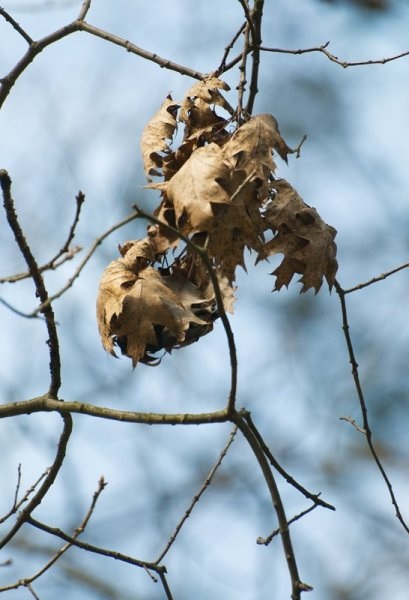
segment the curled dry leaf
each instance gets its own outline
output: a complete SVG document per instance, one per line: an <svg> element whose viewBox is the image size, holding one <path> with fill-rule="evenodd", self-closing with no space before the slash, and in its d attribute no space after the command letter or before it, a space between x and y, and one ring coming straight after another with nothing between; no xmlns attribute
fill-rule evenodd
<svg viewBox="0 0 409 600"><path fill-rule="evenodd" d="M177 125L176 118L176 113L179 106L168 96L157 113L152 118L145 127L142 133L141 140L141 147L145 173L148 178L152 175L160 176L161 172L158 169L162 168L163 158L161 153L169 153L170 149L167 141L172 139Z"/></svg>
<svg viewBox="0 0 409 600"><path fill-rule="evenodd" d="M337 231L323 221L316 210L305 203L294 188L286 180L282 179L274 182L274 188L278 192L265 211L265 229L271 229L276 235L271 241L265 244L258 257L258 261L274 254L281 253L285 255L283 261L273 273L276 277L275 290L279 290L283 285L288 286L295 273L302 274L301 281L303 285L301 293L313 287L316 293L320 290L324 276L331 290L334 283L337 269L335 237Z"/></svg>
<svg viewBox="0 0 409 600"><path fill-rule="evenodd" d="M101 280L97 302L98 327L104 348L115 357L115 345L119 346L123 354L130 357L134 366L139 362L149 363L156 359L151 355L162 349L170 352L173 348L187 345L197 340L213 328L212 322L216 318L214 297L203 297L198 287L188 281L184 275L177 272L163 274L151 267L147 267L137 272L131 269L124 259L119 259L110 263L105 270Z"/></svg>

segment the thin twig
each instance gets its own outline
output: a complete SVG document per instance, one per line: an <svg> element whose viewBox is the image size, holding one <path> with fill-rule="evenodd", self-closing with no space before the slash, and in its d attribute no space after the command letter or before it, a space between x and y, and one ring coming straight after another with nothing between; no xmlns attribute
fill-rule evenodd
<svg viewBox="0 0 409 600"><path fill-rule="evenodd" d="M238 0L243 10L246 20L248 28L251 33L252 45L254 45L257 38L257 35L253 21L252 15L249 8L247 0Z"/></svg>
<svg viewBox="0 0 409 600"><path fill-rule="evenodd" d="M91 0L84 0L80 10L80 12L77 19L81 21L84 20L90 8L91 4Z"/></svg>
<svg viewBox="0 0 409 600"><path fill-rule="evenodd" d="M55 318L53 309L49 301L49 296L36 260L26 239L19 223L11 193L11 180L6 170L0 170L0 184L3 193L4 207L7 219L21 253L26 263L35 287L37 297L39 298L42 306L38 310L44 314L49 339L48 337L50 364L50 372L51 378L49 390L49 394L56 398L61 384L61 365L59 347L59 343Z"/></svg>
<svg viewBox="0 0 409 600"><path fill-rule="evenodd" d="M26 491L20 500L18 500L18 496L20 488L21 482L21 463L18 467L18 478L15 493L14 502L12 507L7 514L0 519L0 523L5 522L11 515L16 513L23 504L28 501L29 498L41 482L47 475L50 469L48 467L40 476Z"/></svg>
<svg viewBox="0 0 409 600"><path fill-rule="evenodd" d="M116 35L98 28L85 22L80 21L78 24L78 30L87 32L95 36L122 47L126 49L129 52L137 55L145 59L153 62L163 68L175 71L182 75L186 75L194 79L201 80L206 79L206 74L190 68L173 62L168 59L151 52L147 51L124 39Z"/></svg>
<svg viewBox="0 0 409 600"><path fill-rule="evenodd" d="M29 587L34 581L38 579L58 561L61 557L72 545L69 541L63 547L58 550L50 560L34 574L29 577L26 577L11 585L0 587L0 592L7 591L13 589L17 589L22 586ZM94 494L89 508L82 522L76 529L72 537L75 539L84 531L95 509L96 504L99 497L106 486L106 482L102 476L98 483L98 488Z"/></svg>
<svg viewBox="0 0 409 600"><path fill-rule="evenodd" d="M244 41L243 46L242 59L239 65L239 69L240 73L239 83L237 87L238 92L237 109L236 108L237 121L240 125L241 120L241 116L243 111L243 99L246 86L247 82L246 77L246 65L248 52L249 42L249 35L250 29L249 24L247 24L244 31Z"/></svg>
<svg viewBox="0 0 409 600"><path fill-rule="evenodd" d="M88 262L97 249L106 238L114 232L137 218L136 213L132 213L111 227L93 241L88 251L72 276L60 290L54 294L49 296L46 302L41 304L38 308L25 316L33 317L45 309L46 306L63 295L69 288L71 288L75 281L77 279Z"/></svg>
<svg viewBox="0 0 409 600"><path fill-rule="evenodd" d="M34 41L32 39L28 34L4 9L0 7L0 15L2 15L12 26L24 39L29 45Z"/></svg>
<svg viewBox="0 0 409 600"><path fill-rule="evenodd" d="M85 200L85 196L80 190L75 198L76 202L76 208L73 221L70 227L66 240L59 251L46 263L38 267L40 272L42 273L48 270L54 270L69 260L70 260L83 249L79 246L70 249L70 245L75 235L76 228L79 222L80 215L82 206ZM30 273L26 271L27 272L19 273L6 277L0 278L0 283L14 283L31 277Z"/></svg>
<svg viewBox="0 0 409 600"><path fill-rule="evenodd" d="M24 312L18 309L14 306L2 298L0 296L0 303L13 313L21 317L31 319L36 318L34 319L39 319L43 318L43 317L36 314Z"/></svg>
<svg viewBox="0 0 409 600"><path fill-rule="evenodd" d="M156 54L145 50L139 47L125 39L89 24L81 19L78 19L49 34L37 41L32 41L28 50L24 55L5 77L0 80L0 109L14 84L31 62L48 46L76 32L85 31L92 35L124 48L129 52L153 62L162 67L199 80L205 79L206 75L183 65L178 64Z"/></svg>
<svg viewBox="0 0 409 600"><path fill-rule="evenodd" d="M303 517L317 508L318 504L314 502L309 508L299 513L290 519L287 523L290 525ZM270 535L265 538L259 537L257 540L257 544L266 546L270 544L273 538L280 534L280 529L275 529Z"/></svg>
<svg viewBox="0 0 409 600"><path fill-rule="evenodd" d="M349 330L349 324L346 305L345 292L337 280L335 280L334 285L340 300L342 317L342 327L344 334L349 355L349 359L352 369L352 374L360 405L362 415L364 432L369 449L376 464L388 489L391 500L396 512L396 516L407 533L409 533L409 527L404 520L402 515L390 481L375 449L372 439L372 432L370 427L367 408L363 391L360 380L356 358Z"/></svg>
<svg viewBox="0 0 409 600"><path fill-rule="evenodd" d="M358 425L358 424L355 419L354 419L350 416L339 417L340 420L348 422L359 432L365 435L366 435L366 430Z"/></svg>
<svg viewBox="0 0 409 600"><path fill-rule="evenodd" d="M6 535L0 541L0 549L6 546L9 542L17 533L25 522L27 522L31 514L44 498L53 484L62 466L65 456L69 439L72 431L72 418L70 414L60 414L64 422L64 426L59 440L55 459L39 489L28 504L19 514L14 525ZM61 401L53 400L60 406L63 404Z"/></svg>
<svg viewBox="0 0 409 600"><path fill-rule="evenodd" d="M384 280L388 277L400 271L409 267L409 262L404 264L387 272L381 274L375 277L370 280L363 283L358 284L355 286L348 289L343 290L343 294L345 295L364 288L368 286L378 282Z"/></svg>
<svg viewBox="0 0 409 600"><path fill-rule="evenodd" d="M163 586L166 596L167 600L173 600L173 597L171 591L167 582L166 575L164 571L162 571L158 573Z"/></svg>
<svg viewBox="0 0 409 600"><path fill-rule="evenodd" d="M27 589L28 589L32 596L35 600L41 600L40 598L35 592L30 583L28 583L24 584Z"/></svg>
<svg viewBox="0 0 409 600"><path fill-rule="evenodd" d="M340 59L329 51L328 52L329 40L326 43L320 46L301 49L295 49L271 48L260 46L258 50L265 52L288 54L297 55L318 52L324 54L328 59L344 68L359 66L384 64L404 57L409 56L409 50L393 56L385 58L359 61L348 61Z"/></svg>
<svg viewBox="0 0 409 600"><path fill-rule="evenodd" d="M55 270L67 262L73 259L77 254L84 249L80 246L76 246L67 250L65 254L56 259L55 257L42 265L39 265L39 271L43 273L48 270ZM15 283L29 278L31 274L27 271L22 272L18 273L12 275L0 278L0 284L9 283ZM13 310L13 308L6 301L2 301L5 305ZM24 313L20 313L24 316L31 316ZM19 312L16 310L17 314Z"/></svg>
<svg viewBox="0 0 409 600"><path fill-rule="evenodd" d="M246 27L246 23L244 22L241 26L240 28L229 43L225 48L224 53L219 66L215 71L215 75L218 76L223 72L224 72L224 68L229 54L237 40Z"/></svg>
<svg viewBox="0 0 409 600"><path fill-rule="evenodd" d="M258 80L260 60L260 46L262 42L261 35L261 28L264 0L254 0L254 6L251 12L251 20L253 24L253 32L251 44L252 48L252 69L250 81L249 94L246 107L247 114L252 114L255 98L258 91Z"/></svg>
<svg viewBox="0 0 409 600"><path fill-rule="evenodd" d="M255 436L259 444L270 463L285 480L307 498L313 501L315 504L334 511L336 510L334 506L326 502L320 498L320 494L313 494L306 489L290 475L287 473L274 457L254 423L249 412L247 412L244 417L248 425Z"/></svg>
<svg viewBox="0 0 409 600"><path fill-rule="evenodd" d="M189 506L181 519L177 525L173 534L172 534L165 547L155 562L157 564L159 564L172 546L184 524L189 517L198 501L209 486L234 440L237 430L237 426L235 425L230 435L227 443L221 452L218 459L211 469L207 477L198 492L194 496Z"/></svg>
<svg viewBox="0 0 409 600"><path fill-rule="evenodd" d="M300 600L301 596L301 592L313 590L311 586L301 581L298 573L298 569L294 552L290 535L288 520L287 520L283 503L275 480L264 453L256 437L246 421L246 411L239 413L235 412L232 416L232 420L238 427L247 441L253 452L258 462L269 490L272 502L276 513L279 526L279 530L292 585L292 600Z"/></svg>
<svg viewBox="0 0 409 600"><path fill-rule="evenodd" d="M51 527L30 516L27 519L27 523L38 529L63 540L67 542L71 545L87 551L93 553L107 557L112 558L121 562L128 563L146 570L151 570L159 574L162 572L166 572L166 566L160 566L154 563L137 559L113 550L106 549L89 543L80 541L74 537L67 534L65 532L58 528Z"/></svg>

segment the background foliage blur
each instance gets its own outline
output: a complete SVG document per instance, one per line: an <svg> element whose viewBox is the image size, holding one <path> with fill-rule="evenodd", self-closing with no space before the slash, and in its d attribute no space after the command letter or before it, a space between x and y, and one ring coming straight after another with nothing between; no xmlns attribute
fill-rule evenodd
<svg viewBox="0 0 409 600"><path fill-rule="evenodd" d="M394 515L386 487L368 453L364 437L339 417L349 415L360 423L360 414L341 328L341 314L336 293L298 295L299 285L272 295L274 261L254 266L254 257L247 256L248 273L239 273L236 312L232 320L239 357L239 404L248 408L276 458L302 484L336 506L336 513L319 508L291 527L302 578L313 585L315 600L404 600L409 585L409 540ZM87 195L75 241L86 250L96 237L128 213L134 201L151 211L157 203L157 192L145 190L139 148L140 131L170 91L177 100L191 84L190 80L125 52L120 48L84 33L71 36L47 48L20 77L0 113L0 167L10 171L17 211L40 264L58 250L71 223L79 188ZM384 65L342 68L318 53L299 55L264 53L255 112L273 113L284 137L292 147L307 133L300 159L279 164L279 171L338 233L339 280L345 289L408 261L409 231L407 148L409 84L407 57ZM77 527L87 509L101 473L109 481L85 534L86 540L152 561L159 554L229 436L229 426L155 427L109 422L76 415L69 453L59 479L37 514L45 521L66 531ZM97 333L94 306L99 277L106 264L117 256L117 244L144 236L145 225L138 221L116 232L104 242L71 290L55 303L63 361L63 398L132 410L166 412L201 412L223 407L230 382L227 346L221 325L199 343L168 356L156 370L139 365L133 373L128 359L114 360L103 353ZM276 526L263 481L247 446L237 437L211 487L199 503L165 561L175 598L246 600L289 597L288 576L278 538L269 547L256 546L256 537L268 535ZM392 483L404 516L409 502L407 421L409 324L407 302L409 279L407 270L347 297L350 324L376 445ZM319 46L330 40L329 50L346 61L382 58L406 51L409 8L405 2L280 0L264 3L263 45L291 49ZM150 51L207 73L217 67L228 42L244 19L237 1L193 3L189 0L94 2L87 20ZM130 598L159 599L161 593L144 572L73 548L35 586L41 600L56 598ZM44 323L24 318L0 304L3 343L0 347L0 388L3 403L43 394L49 370ZM0 514L12 504L18 464L22 464L22 489L29 487L51 461L60 427L54 414L7 419L0 424L1 479ZM79 9L80 1L3 1L3 6L36 39L73 20ZM0 562L12 558L12 565L0 568L0 586L34 572L60 544L45 535L25 528L0 557ZM21 58L25 45L9 24L0 19L0 71L3 76ZM1 277L25 269L4 218L0 221ZM30 312L37 305L31 281L1 286L0 297L19 311ZM81 259L81 254L45 278L52 293L62 287ZM306 508L306 500L281 480L280 485L288 516ZM238 71L233 69L225 78L232 87L229 102L235 106ZM8 594L18 599L30 596L22 589Z"/></svg>

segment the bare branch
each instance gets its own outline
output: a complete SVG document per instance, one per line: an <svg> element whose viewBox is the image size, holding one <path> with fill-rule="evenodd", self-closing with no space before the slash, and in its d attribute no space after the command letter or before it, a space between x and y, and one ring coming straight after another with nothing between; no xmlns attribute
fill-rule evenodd
<svg viewBox="0 0 409 600"><path fill-rule="evenodd" d="M392 275L400 271L409 267L409 262L404 264L387 272L381 274L377 276L366 282L358 284L351 288L342 291L345 295L364 288L368 286L383 280Z"/></svg>
<svg viewBox="0 0 409 600"><path fill-rule="evenodd" d="M258 47L260 51L267 52L289 54L297 55L316 52L324 54L328 59L344 68L352 67L356 66L375 65L383 64L400 59L409 55L409 50L393 56L385 58L357 61L348 61L340 59L329 51L328 52L329 40L326 43L320 46L301 49L296 49L270 48L262 46Z"/></svg>
<svg viewBox="0 0 409 600"><path fill-rule="evenodd" d="M49 297L43 278L37 263L24 235L19 223L11 194L11 180L6 170L0 170L0 184L3 194L4 206L7 218L9 224L21 253L23 256L34 283L37 297L39 298L44 307L40 309L45 318L49 339L48 339L50 363L50 372L51 378L49 392L51 396L56 397L61 384L61 366L58 337L54 313L51 305L48 301Z"/></svg>
<svg viewBox="0 0 409 600"><path fill-rule="evenodd" d="M246 422L246 411L239 413L235 413L232 417L233 422L237 425L251 448L258 462L270 493L271 498L278 520L281 539L292 583L292 600L300 600L302 591L309 591L313 589L311 586L301 581L298 573L298 569L289 530L289 524L287 520L283 503L276 483L263 451L256 437Z"/></svg>
<svg viewBox="0 0 409 600"><path fill-rule="evenodd" d="M43 273L48 270L55 270L67 262L73 259L75 255L82 251L83 248L80 246L75 246L68 249L65 254L57 258L55 257L44 264L39 266L40 273ZM8 276L0 278L0 284L7 283L15 283L29 278L30 276L29 272L25 271L24 272L18 273ZM0 299L3 303L5 305L13 310L14 310L7 302ZM19 313L23 316L27 316L31 317L36 315L33 314ZM18 315L18 311L16 311Z"/></svg>
<svg viewBox="0 0 409 600"><path fill-rule="evenodd" d="M355 419L354 419L350 416L343 416L345 417L340 417L340 420L348 422L359 432L365 435L366 435L366 433L365 429L364 429L358 425Z"/></svg>
<svg viewBox="0 0 409 600"><path fill-rule="evenodd" d="M5 522L11 515L16 513L23 504L28 501L29 498L41 482L47 475L50 469L48 468L44 471L38 479L30 487L25 493L19 501L18 496L20 488L21 480L21 463L18 467L18 472L17 483L15 493L14 502L12 507L7 514L0 519L0 523Z"/></svg>
<svg viewBox="0 0 409 600"><path fill-rule="evenodd" d="M162 413L144 413L138 412L117 410L105 407L96 406L80 402L64 402L51 398L47 394L29 400L0 405L0 418L6 418L14 416L39 412L57 412L67 416L71 413L76 413L105 419L131 423L138 423L150 425L183 425L219 423L223 423L229 421L229 414L227 410L223 410L207 413L199 413L195 414L187 413L176 414Z"/></svg>
<svg viewBox="0 0 409 600"><path fill-rule="evenodd" d="M200 72L192 69L186 66L175 63L166 58L160 56L155 53L149 52L122 38L111 33L98 28L85 22L76 22L78 30L87 32L95 36L122 47L126 49L127 51L147 60L154 62L162 68L164 68L178 72L179 74L188 76L194 79L201 80L205 79L206 74Z"/></svg>
<svg viewBox="0 0 409 600"><path fill-rule="evenodd" d="M29 584L28 582L23 585L28 589L32 596L35 600L41 600L40 598L35 592L30 583Z"/></svg>
<svg viewBox="0 0 409 600"><path fill-rule="evenodd" d="M20 513L14 525L6 535L0 541L0 549L4 547L16 534L41 502L46 495L53 484L60 470L64 460L68 443L72 430L72 417L69 413L61 415L64 422L63 430L60 437L54 462L50 468L40 488L25 508ZM61 406L62 402L54 400L57 404Z"/></svg>
<svg viewBox="0 0 409 600"><path fill-rule="evenodd" d="M30 46L26 53L6 76L0 80L0 109L13 86L19 77L40 52L50 45L78 31L85 31L92 35L124 48L129 52L151 61L162 67L199 80L204 79L206 75L190 68L173 62L154 53L147 51L124 39L109 32L105 31L87 23L81 19L76 20L37 41L30 41ZM80 15L88 10L86 1L81 10Z"/></svg>
<svg viewBox="0 0 409 600"><path fill-rule="evenodd" d="M29 577L26 577L11 585L0 587L0 592L16 589L23 586L31 589L31 584L40 577L55 564L58 560L72 545L69 541L63 547L59 549L51 559L33 575ZM98 483L98 488L94 494L91 504L83 520L73 534L73 539L76 539L85 529L94 511L97 500L106 486L106 482L102 476Z"/></svg>
<svg viewBox="0 0 409 600"><path fill-rule="evenodd" d="M288 522L289 525L300 519L317 508L318 504L314 502L314 504L308 508L291 518ZM259 537L257 540L257 544L266 546L270 544L273 538L280 534L280 529L275 529L270 535L265 538Z"/></svg>
<svg viewBox="0 0 409 600"><path fill-rule="evenodd" d="M250 29L249 24L247 24L244 31L244 41L243 46L242 59L239 65L240 77L239 83L237 87L238 93L237 108L236 112L238 121L240 124L241 117L243 110L243 98L246 87L247 82L246 77L246 68L247 58L249 51L249 35ZM242 0L243 2L246 0Z"/></svg>
<svg viewBox="0 0 409 600"><path fill-rule="evenodd" d="M258 91L258 81L260 58L260 46L262 42L261 35L261 26L264 3L264 0L254 0L254 6L251 12L251 20L253 24L253 29L254 33L252 36L252 70L250 82L249 95L246 107L247 114L252 114L255 98Z"/></svg>
<svg viewBox="0 0 409 600"><path fill-rule="evenodd" d="M255 435L259 444L270 463L285 480L307 498L313 501L315 504L334 511L336 510L334 506L326 502L320 498L320 494L313 494L307 490L289 474L287 473L274 457L254 423L250 413L246 413L244 417L253 434Z"/></svg>
<svg viewBox="0 0 409 600"><path fill-rule="evenodd" d="M81 21L84 20L90 8L91 4L91 0L84 0L80 10L80 12L77 19Z"/></svg>
<svg viewBox="0 0 409 600"><path fill-rule="evenodd" d="M0 303L13 313L21 317L30 319L37 318L39 319L44 318L43 317L36 314L24 312L18 309L2 298L0 296Z"/></svg>
<svg viewBox="0 0 409 600"><path fill-rule="evenodd" d="M238 31L226 47L221 61L219 66L216 70L215 75L218 76L223 72L224 72L224 68L226 63L227 58L235 43L241 34L244 30L246 26L246 22L245 24L244 22Z"/></svg>
<svg viewBox="0 0 409 600"><path fill-rule="evenodd" d="M166 546L155 562L157 565L161 562L171 547L185 522L189 517L193 509L200 499L203 494L211 483L215 475L234 440L237 430L237 426L234 426L227 443L221 452L219 457L215 464L214 464L207 477L200 489L195 495L185 513L180 521L177 525Z"/></svg>
<svg viewBox="0 0 409 600"><path fill-rule="evenodd" d="M395 508L397 518L407 533L409 533L409 527L404 520L402 515L390 481L375 449L372 439L372 432L370 427L366 403L359 376L358 367L352 342L349 330L349 326L345 296L345 292L336 279L334 285L340 300L342 316L342 327L344 334L348 351L350 363L352 367L352 374L360 405L363 422L363 427L361 429L365 434L367 443L373 458L387 486L392 503Z"/></svg>
<svg viewBox="0 0 409 600"><path fill-rule="evenodd" d="M59 298L71 287L79 276L86 265L97 249L106 238L114 232L137 218L136 213L132 213L108 229L94 240L85 256L77 268L72 276L67 282L59 291L52 295L34 311L25 316L33 317L44 310L50 303Z"/></svg>
<svg viewBox="0 0 409 600"><path fill-rule="evenodd" d="M8 21L12 26L24 39L29 45L33 42L32 38L26 32L4 9L0 7L0 15L4 17L6 21Z"/></svg>
<svg viewBox="0 0 409 600"><path fill-rule="evenodd" d="M58 528L51 527L29 516L27 519L27 523L40 530L50 534L67 542L72 546L80 548L89 552L101 555L107 557L139 567L149 571L153 571L159 574L162 572L166 572L166 568L151 562L140 560L113 550L111 550L96 546L79 540L74 537L67 534Z"/></svg>
<svg viewBox="0 0 409 600"><path fill-rule="evenodd" d="M58 253L46 263L38 267L40 272L42 273L48 270L54 270L69 260L70 260L83 249L79 246L70 249L70 245L75 235L75 231L79 221L82 206L85 199L85 196L80 190L76 197L76 209L73 222L70 227L67 238ZM30 273L26 271L26 272L16 274L6 277L0 278L0 283L14 283L31 277Z"/></svg>
<svg viewBox="0 0 409 600"><path fill-rule="evenodd" d="M243 10L249 30L251 33L252 41L252 45L254 45L257 38L257 36L253 21L252 16L249 9L248 0L238 0Z"/></svg>

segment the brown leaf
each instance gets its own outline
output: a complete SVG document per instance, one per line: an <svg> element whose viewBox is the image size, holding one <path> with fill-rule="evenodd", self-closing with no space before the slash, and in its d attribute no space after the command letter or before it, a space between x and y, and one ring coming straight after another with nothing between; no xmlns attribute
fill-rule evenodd
<svg viewBox="0 0 409 600"><path fill-rule="evenodd" d="M185 234L200 231L206 231L212 227L217 209L229 202L229 195L221 185L219 181L229 177L229 170L223 161L223 153L217 144L212 143L204 147L197 149L167 184L166 193L167 198L174 206L176 226Z"/></svg>
<svg viewBox="0 0 409 600"><path fill-rule="evenodd" d="M219 136L224 141L227 134L224 130L227 121L217 115L207 102L201 98L197 97L195 98L189 98L185 99L184 114L182 111L181 119L185 124L184 140L200 140L201 143L208 140L216 141ZM222 138L220 132L224 132Z"/></svg>
<svg viewBox="0 0 409 600"><path fill-rule="evenodd" d="M180 118L183 122L188 123L190 118L189 112L192 106L192 101L197 98L200 99L209 105L218 105L230 112L232 110L229 104L219 91L219 89L228 90L230 89L227 83L215 77L209 77L209 78L195 83L187 92L184 99L181 104Z"/></svg>
<svg viewBox="0 0 409 600"><path fill-rule="evenodd" d="M214 259L220 274L227 278L229 282L234 282L236 269L239 265L245 270L244 255L245 247L260 251L262 247L263 222L259 211L257 189L254 182L248 182L240 188L244 177L242 172L235 172L231 181L227 182L226 188L231 199L230 204L226 205L225 212L218 218L214 220L208 234L207 248L210 256Z"/></svg>
<svg viewBox="0 0 409 600"><path fill-rule="evenodd" d="M149 353L155 353L162 349L169 351L176 347L180 347L192 343L211 330L215 304L213 298L204 298L198 288L179 273L163 274L151 267L144 268L137 276L128 266L124 258L111 262L105 270L101 280L97 302L97 314L99 331L104 348L115 356L114 345L118 345L123 353L131 358L134 367L138 362L150 363L154 358Z"/></svg>
<svg viewBox="0 0 409 600"><path fill-rule="evenodd" d="M284 141L280 136L276 120L271 115L265 114L255 116L238 128L230 140L225 144L224 149L226 157L231 157L232 165L235 170L244 170L247 176L252 174L252 179L258 178L262 180L266 180L270 172L275 172L276 166L272 157L272 150L282 146L283 143L287 147Z"/></svg>
<svg viewBox="0 0 409 600"><path fill-rule="evenodd" d="M335 237L337 231L323 221L316 210L305 204L294 188L285 179L274 181L274 187L277 191L277 195L267 208L265 214L265 229L271 229L276 235L271 241L265 244L258 257L257 261L278 253L284 254L284 260L273 273L277 277L275 286L275 290L279 290L283 285L288 286L295 273L302 274L301 281L303 285L301 293L313 287L317 294L322 284L324 276L330 289L334 283L337 269Z"/></svg>
<svg viewBox="0 0 409 600"><path fill-rule="evenodd" d="M152 175L158 176L162 174L159 170L162 166L163 158L160 153L169 153L170 151L167 141L172 139L176 128L176 113L179 105L172 100L172 98L168 96L157 113L152 118L145 127L142 133L141 140L141 147L143 158L145 172L148 178Z"/></svg>

